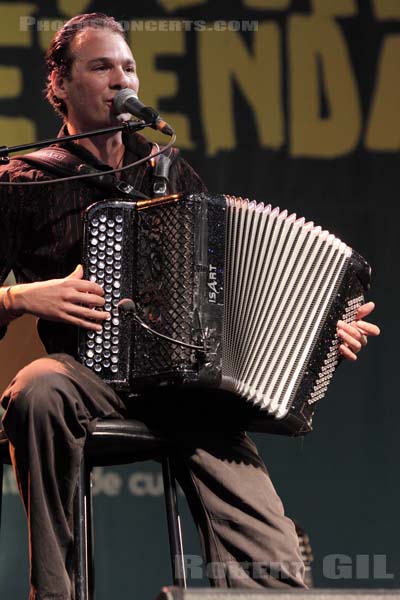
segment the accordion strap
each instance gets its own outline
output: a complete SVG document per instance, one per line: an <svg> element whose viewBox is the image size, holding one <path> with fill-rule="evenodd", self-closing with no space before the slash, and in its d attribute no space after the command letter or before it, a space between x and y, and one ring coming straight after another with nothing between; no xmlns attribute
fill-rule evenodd
<svg viewBox="0 0 400 600"><path fill-rule="evenodd" d="M78 174L77 169L83 163L80 159L64 148L60 147L48 147L36 151L32 153L12 157L12 160L18 160L23 161L33 166L41 168L60 176L69 176Z"/></svg>
<svg viewBox="0 0 400 600"><path fill-rule="evenodd" d="M87 185L101 189L108 193L118 197L141 198L148 199L146 195L140 192L128 183L117 179L114 175L104 172L82 162L81 159L65 148L61 147L47 147L29 154L13 156L13 159L17 159L33 166L38 167L49 172L62 177L66 177L85 174L98 174L98 177L89 177L83 180Z"/></svg>

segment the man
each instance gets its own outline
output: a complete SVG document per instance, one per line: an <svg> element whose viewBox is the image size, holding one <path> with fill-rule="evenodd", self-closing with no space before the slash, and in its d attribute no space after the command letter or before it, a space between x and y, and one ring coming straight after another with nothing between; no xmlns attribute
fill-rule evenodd
<svg viewBox="0 0 400 600"><path fill-rule="evenodd" d="M21 495L28 517L31 566L30 581L30 600L70 600L74 597L71 559L72 533L72 504L83 446L98 417L126 417L133 410L93 373L76 361L76 326L97 331L109 316L104 309L104 293L100 286L83 278L80 253L82 218L85 208L104 195L83 182L0 188L0 275L3 279L12 268L18 285L0 289L0 326L26 312L41 318L40 333L50 355L32 363L20 371L3 395L2 404L5 410L3 425L10 442L11 455ZM220 565L212 583L219 586L270 587L303 586L301 563L294 525L284 514L283 508L254 445L242 431L221 435L199 435L187 440L183 438L175 460L178 476L200 530L207 561ZM120 89L129 88L137 92L139 85L135 62L120 27L112 18L97 13L73 18L56 34L47 54L49 78L47 97L64 118L63 134L74 134L116 124L112 98ZM64 145L72 154L97 169L116 168L149 154L151 146L142 136L113 133ZM360 309L355 324L339 326L342 354L353 361L369 335L378 335L379 328L362 320L373 310L373 303L369 303ZM171 191L200 191L205 189L199 177L183 159L177 158L170 173ZM0 172L1 181L49 181L53 176L16 159ZM147 195L151 196L152 171L148 162L124 172L122 178ZM248 569L249 565L263 565L262 569Z"/></svg>

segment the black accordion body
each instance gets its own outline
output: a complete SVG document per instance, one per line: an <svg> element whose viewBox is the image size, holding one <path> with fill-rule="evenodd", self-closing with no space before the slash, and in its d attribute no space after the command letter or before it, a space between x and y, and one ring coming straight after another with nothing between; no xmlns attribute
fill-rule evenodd
<svg viewBox="0 0 400 600"><path fill-rule="evenodd" d="M83 259L86 277L99 283L105 289L106 309L113 314L100 333L81 331L79 353L82 362L119 392L185 385L190 396L190 387L224 390L243 400L266 424L257 429L298 436L310 431L316 403L324 396L339 361L339 341L336 335L336 320L352 321L369 285L370 267L363 258L333 235L310 222L268 205L225 195L196 194L170 196L160 200L137 202L114 200L99 202L87 209L84 226Z"/></svg>

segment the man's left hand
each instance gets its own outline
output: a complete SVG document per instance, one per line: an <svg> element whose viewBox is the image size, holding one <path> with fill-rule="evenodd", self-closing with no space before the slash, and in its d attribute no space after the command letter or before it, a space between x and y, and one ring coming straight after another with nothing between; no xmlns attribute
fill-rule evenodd
<svg viewBox="0 0 400 600"><path fill-rule="evenodd" d="M340 351L344 358L353 361L357 360L357 353L368 343L368 336L377 336L381 333L378 326L363 320L375 309L375 305L372 301L360 306L357 312L355 320L349 324L342 321L338 321L337 326L337 334L343 343L339 346Z"/></svg>

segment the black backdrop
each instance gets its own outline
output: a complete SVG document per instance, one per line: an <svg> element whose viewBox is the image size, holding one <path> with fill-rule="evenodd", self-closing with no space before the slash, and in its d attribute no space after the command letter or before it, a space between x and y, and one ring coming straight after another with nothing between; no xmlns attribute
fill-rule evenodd
<svg viewBox="0 0 400 600"><path fill-rule="evenodd" d="M134 3L60 0L56 2L0 2L0 143L8 145L54 136L60 126L57 118L43 100L43 51L59 21L81 12L104 11L123 21L138 62L142 100L158 109L175 127L182 152L204 178L210 190L246 196L288 209L326 227L364 255L373 267L373 282L369 297L378 304L374 317L383 330L380 338L371 342L356 364L343 364L317 412L313 432L302 441L258 434L256 439L289 515L299 521L309 533L315 557L314 582L321 587L400 587L398 510L400 495L398 471L398 425L400 413L397 388L398 292L398 183L400 132L399 114L400 6L399 0L238 0L213 2L205 0L138 0ZM98 600L132 589L149 597L170 580L159 466L146 463L133 467L98 471L96 478L96 520ZM6 475L3 529L0 540L0 597L23 598L27 591L26 528L12 476ZM184 505L184 547L196 565L198 549L194 528ZM206 585L193 568L191 585ZM7 372L7 353L2 353L2 369ZM12 352L20 351L17 338Z"/></svg>

